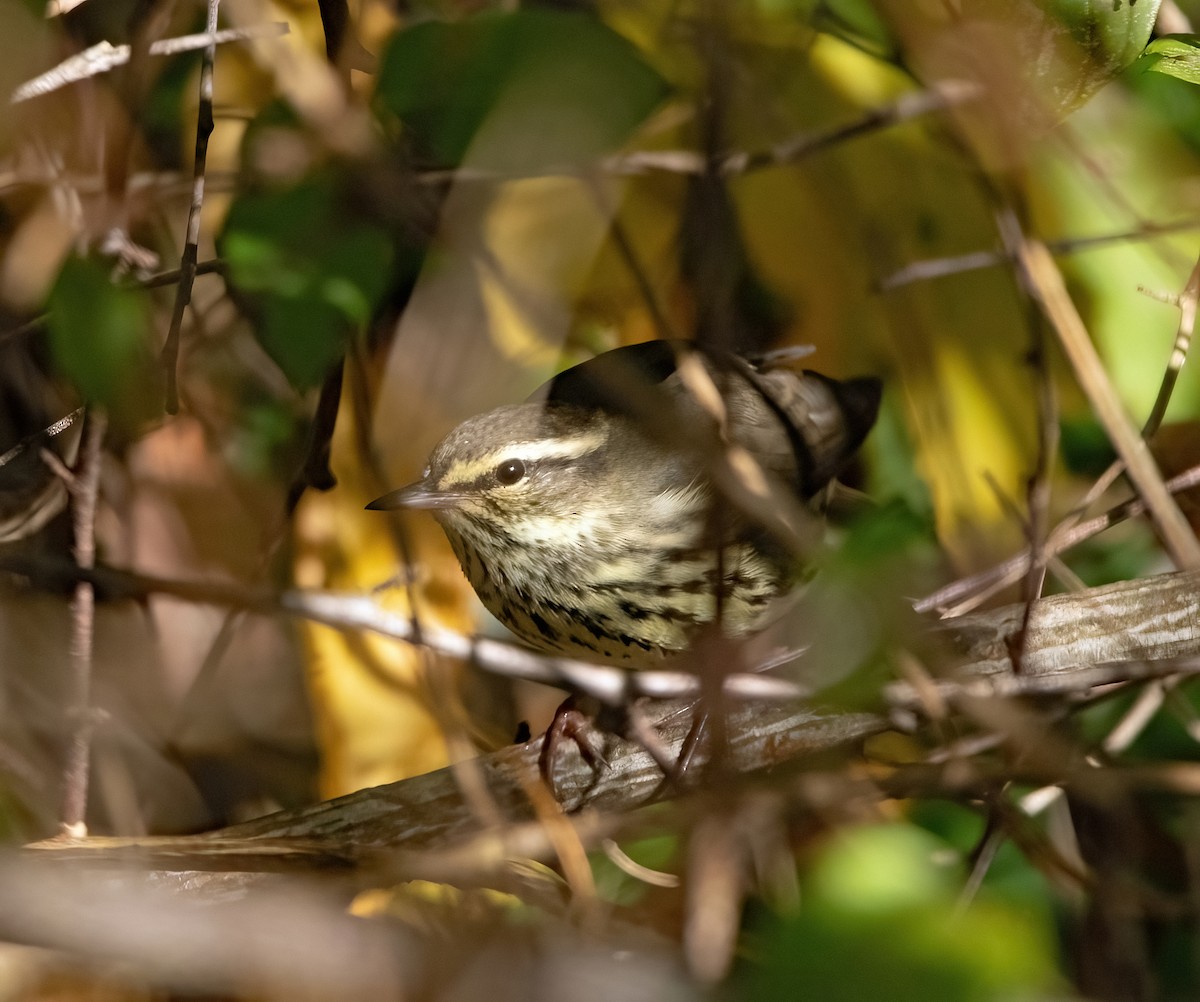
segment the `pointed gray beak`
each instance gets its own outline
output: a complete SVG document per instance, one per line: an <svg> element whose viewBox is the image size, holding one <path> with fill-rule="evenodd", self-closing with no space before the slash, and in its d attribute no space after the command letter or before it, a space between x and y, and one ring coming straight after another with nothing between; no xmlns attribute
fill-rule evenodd
<svg viewBox="0 0 1200 1002"><path fill-rule="evenodd" d="M459 493L440 492L426 481L422 480L388 493L366 505L367 510L427 509L432 510L454 507L464 496Z"/></svg>

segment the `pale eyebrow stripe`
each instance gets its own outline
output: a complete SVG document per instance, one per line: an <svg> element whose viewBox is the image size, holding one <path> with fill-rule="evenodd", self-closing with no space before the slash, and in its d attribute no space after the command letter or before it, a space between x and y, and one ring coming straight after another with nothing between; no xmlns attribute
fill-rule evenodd
<svg viewBox="0 0 1200 1002"><path fill-rule="evenodd" d="M532 462L548 460L567 460L595 451L605 444L607 436L601 429L566 439L543 440L512 444L491 452L482 457L454 462L443 478L443 483L464 483L471 482L491 472L501 462L508 459L519 459Z"/></svg>

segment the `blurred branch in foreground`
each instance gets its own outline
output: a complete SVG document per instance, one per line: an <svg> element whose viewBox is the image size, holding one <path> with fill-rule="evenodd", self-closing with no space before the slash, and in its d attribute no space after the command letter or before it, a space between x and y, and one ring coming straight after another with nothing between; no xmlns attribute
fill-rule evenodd
<svg viewBox="0 0 1200 1002"><path fill-rule="evenodd" d="M986 725L994 725L998 714L980 710L983 700L1000 706L1000 697L1051 693L1080 695L1095 687L1200 670L1200 573L1187 571L1042 599L1029 617L1019 674L1014 670L1007 646L1027 615L1023 604L961 617L937 626L962 653L953 677L892 683L884 692L886 705L872 711L841 711L789 704L744 703L729 709L724 766L739 773L758 772L855 743L890 728L915 729L920 711L937 718L947 710L960 711ZM458 770L470 769L482 780L503 817L517 821L533 817L529 787L536 782L540 738L426 775L194 837L42 842L37 848L67 858L109 864L120 861L163 871L321 869L377 862L382 849L421 849L478 829L476 817L462 793ZM575 754L562 756L555 779L562 806L567 812L627 810L663 796L665 780L649 751L613 736L604 751L605 766L597 771ZM659 704L651 713L664 748L679 756L693 724L687 704ZM294 614L318 615L327 624L365 628L361 607L338 623L335 597L290 593L282 604ZM1030 765L1041 783L1071 781L1080 763L1063 758ZM691 775L702 775L707 749L699 750ZM195 889L204 882L180 880L179 889ZM381 613L380 625L395 617Z"/></svg>

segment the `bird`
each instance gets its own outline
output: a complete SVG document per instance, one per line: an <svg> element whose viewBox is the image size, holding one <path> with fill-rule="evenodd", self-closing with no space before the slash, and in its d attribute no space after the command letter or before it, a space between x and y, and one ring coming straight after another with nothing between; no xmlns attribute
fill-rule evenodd
<svg viewBox="0 0 1200 1002"><path fill-rule="evenodd" d="M811 540L787 511L819 511L832 482L860 446L876 420L883 385L874 376L838 381L815 372L697 348L687 342L659 340L612 349L560 373L525 403L503 406L464 421L437 443L419 480L370 502L369 510L424 509L433 512L482 604L517 637L538 651L637 670L659 667L687 651L701 632L716 625L729 638L758 633L777 615L773 610L805 578Z"/></svg>

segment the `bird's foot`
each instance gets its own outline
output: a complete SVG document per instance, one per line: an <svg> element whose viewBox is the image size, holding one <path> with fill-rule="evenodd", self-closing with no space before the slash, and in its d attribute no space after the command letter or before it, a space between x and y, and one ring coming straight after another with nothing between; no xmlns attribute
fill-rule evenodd
<svg viewBox="0 0 1200 1002"><path fill-rule="evenodd" d="M591 715L579 707L575 696L569 696L557 709L543 737L538 759L539 774L554 797L558 800L558 792L554 778L554 770L563 742L573 743L586 763L597 773L608 765L599 747L601 730L596 725Z"/></svg>

